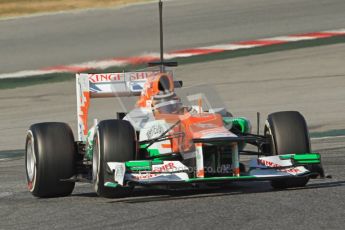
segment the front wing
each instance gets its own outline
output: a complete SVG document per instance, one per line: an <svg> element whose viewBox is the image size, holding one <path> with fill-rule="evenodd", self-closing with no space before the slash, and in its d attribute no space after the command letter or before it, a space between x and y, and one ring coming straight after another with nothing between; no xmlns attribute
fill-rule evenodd
<svg viewBox="0 0 345 230"><path fill-rule="evenodd" d="M267 181L291 178L311 176L313 173L308 170L308 165L321 164L320 155L316 153L307 153L305 154L292 154L275 156L261 157L251 160L248 172L236 176L202 177L196 177L192 176L191 169L184 165L179 161L145 160L140 161L118 162L107 162L108 168L107 170L109 175L105 184L106 187L112 187L132 185L141 185L145 186L154 185L184 184L203 183L239 181Z"/></svg>

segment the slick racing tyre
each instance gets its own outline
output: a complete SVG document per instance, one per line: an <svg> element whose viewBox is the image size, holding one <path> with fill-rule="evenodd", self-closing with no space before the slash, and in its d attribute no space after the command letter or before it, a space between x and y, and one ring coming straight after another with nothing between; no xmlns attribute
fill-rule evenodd
<svg viewBox="0 0 345 230"><path fill-rule="evenodd" d="M99 196L111 198L128 196L131 192L133 188L131 187L123 187L119 186L114 188L105 187L104 184L107 180L112 181L115 173L110 171L107 165L107 162L124 162L134 160L136 155L136 134L132 125L127 120L104 120L99 123L97 127L94 139L93 156L93 183L95 191Z"/></svg>
<svg viewBox="0 0 345 230"><path fill-rule="evenodd" d="M266 155L280 155L287 154L306 153L310 153L310 142L308 130L306 122L303 116L299 112L293 111L284 111L270 114L266 122L264 131L266 136L271 140L270 145L265 149ZM271 181L271 184L273 188L281 189L293 187L302 187L306 185L309 180L309 176L305 177L300 177L288 179L279 179Z"/></svg>
<svg viewBox="0 0 345 230"><path fill-rule="evenodd" d="M64 181L62 179L68 179L74 175L74 170L76 149L75 147L73 134L71 129L66 123L48 122L46 123L40 123L32 125L28 131L26 139L25 162L28 187L29 191L36 197L53 197L66 196L71 194L76 183Z"/></svg>

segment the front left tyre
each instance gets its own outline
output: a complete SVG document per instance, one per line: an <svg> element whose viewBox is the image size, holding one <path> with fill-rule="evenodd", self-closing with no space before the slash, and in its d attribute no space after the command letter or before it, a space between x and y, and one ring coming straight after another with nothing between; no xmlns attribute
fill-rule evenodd
<svg viewBox="0 0 345 230"><path fill-rule="evenodd" d="M63 180L71 178L74 174L74 170L76 150L73 134L71 129L66 123L52 122L51 122L33 124L29 129L26 136L25 159L27 182L28 189L35 197L58 197L70 195L74 189L75 183Z"/></svg>

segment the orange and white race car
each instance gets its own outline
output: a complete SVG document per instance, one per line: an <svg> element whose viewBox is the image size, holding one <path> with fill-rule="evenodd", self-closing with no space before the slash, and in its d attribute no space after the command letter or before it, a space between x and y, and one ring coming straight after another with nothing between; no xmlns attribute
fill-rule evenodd
<svg viewBox="0 0 345 230"><path fill-rule="evenodd" d="M159 185L195 185L199 183L218 183L224 184L235 181L269 180L274 188L283 188L304 186L310 178L319 175L323 176L319 154L311 152L308 132L305 120L299 112L293 111L278 112L270 114L265 122L264 135L251 134L251 125L248 119L241 117L234 117L224 108L212 108L202 93L187 95L187 106L174 90L181 87L183 82L174 80L172 71L151 70L144 72L110 73L102 74L77 74L78 140L75 141L70 127L63 123L41 123L32 125L28 132L26 144L26 163L28 186L33 195L40 197L62 196L72 193L75 182L86 181L92 183L98 195L108 197L128 195L136 185L146 186ZM138 97L136 104L128 113L118 113L117 119L94 121L92 127L88 128L88 112L91 99L104 97ZM240 154L251 154L256 155L247 166L240 162ZM245 150L247 144L257 146L258 151Z"/></svg>
<svg viewBox="0 0 345 230"><path fill-rule="evenodd" d="M207 184L224 184L234 181L268 180L274 188L284 188L305 186L310 178L323 174L320 155L311 151L309 135L305 119L299 112L293 111L276 112L269 115L266 121L263 135L252 133L250 121L243 117L235 117L225 108L214 106L209 102L207 94L201 92L188 94L182 99L177 93L177 89L182 87L182 81L175 80L172 71L165 68L176 64L164 62L161 31L161 58L157 69L150 69L146 71L96 74L80 73L76 76L77 112L78 126L78 138L76 142L71 129L66 123L50 122L34 124L28 130L26 140L26 169L28 188L33 195L39 197L65 196L71 194L77 181L90 182L98 195L106 197L128 196L135 186L174 185L194 186L200 183ZM89 128L89 115L90 99L105 97L138 97L134 108L117 114L117 119L95 120ZM250 154L254 156L249 163L240 161L240 154ZM257 151L246 149L247 145L253 145Z"/></svg>

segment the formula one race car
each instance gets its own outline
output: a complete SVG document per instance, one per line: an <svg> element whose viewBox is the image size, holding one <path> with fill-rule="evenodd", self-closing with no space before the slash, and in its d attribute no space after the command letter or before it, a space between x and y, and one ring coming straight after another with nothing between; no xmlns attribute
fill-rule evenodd
<svg viewBox="0 0 345 230"><path fill-rule="evenodd" d="M173 72L165 68L173 63L164 62L161 48L161 61L157 64L160 68L139 72L96 74L79 73L76 77L78 124L78 141L74 140L71 128L65 123L50 122L34 124L29 128L26 139L26 171L29 191L36 197L48 197L65 196L71 194L76 182L91 182L97 195L108 197L120 197L129 195L135 186L152 186L156 185L179 186L195 186L199 184L226 184L233 181L252 181L263 180L270 181L273 188L285 188L306 186L309 179L319 175L323 176L320 155L311 151L308 129L304 118L299 112L293 111L278 112L270 114L265 122L264 135L252 134L250 121L242 117L235 117L224 108L215 108L207 103L207 98L201 93L188 95L187 100L182 100L176 93L176 89L182 87L182 82L174 80ZM126 113L117 113L117 119L95 121L89 130L88 125L88 111L91 99L104 97L138 97L135 108ZM246 165L240 161L240 154L251 154L255 157ZM257 151L247 150L245 145L253 145Z"/></svg>
<svg viewBox="0 0 345 230"><path fill-rule="evenodd" d="M304 186L310 178L320 173L320 155L311 151L307 125L302 115L296 111L279 112L270 114L265 124L264 135L251 134L251 124L246 118L234 117L224 108L209 108L206 112L202 94L189 95L190 106L183 105L181 100L175 93L175 87L181 87L181 82L174 81L172 71L157 71L99 74L77 74L78 132L78 141L74 141L73 133L68 125L63 123L40 123L32 125L28 131L26 143L26 163L28 186L33 195L40 197L63 196L71 193L76 181L87 181L92 183L98 195L108 197L127 195L136 185L148 186L153 185L184 185L202 183L225 183L237 181L269 180L274 188L284 188ZM116 96L139 96L135 108L127 113L118 113L118 119L95 121L93 126L88 130L88 109L91 98ZM259 155L250 162L248 171L240 161L240 154L249 154ZM257 146L259 151L245 151L245 144Z"/></svg>

